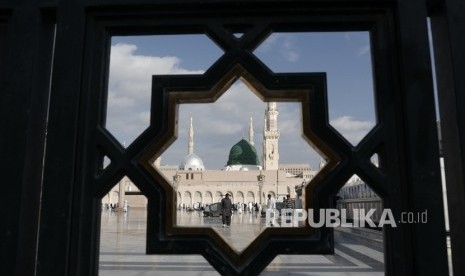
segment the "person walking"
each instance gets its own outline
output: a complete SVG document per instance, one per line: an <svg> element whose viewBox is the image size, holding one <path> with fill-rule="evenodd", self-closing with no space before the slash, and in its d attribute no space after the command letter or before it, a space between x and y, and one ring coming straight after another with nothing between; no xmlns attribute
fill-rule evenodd
<svg viewBox="0 0 465 276"><path fill-rule="evenodd" d="M293 209L295 209L294 203L291 199L289 193L285 201L284 209L285 207L286 219L285 217L286 223L291 223Z"/></svg>
<svg viewBox="0 0 465 276"><path fill-rule="evenodd" d="M237 207L238 214L242 214L243 210L242 209L242 205L243 204L239 203L238 202Z"/></svg>
<svg viewBox="0 0 465 276"><path fill-rule="evenodd" d="M270 217L273 217L273 219L271 219L270 226L273 226L273 222L275 218L275 215L276 203L274 198L272 198L271 194L268 194L267 207L267 212L271 213L270 214Z"/></svg>
<svg viewBox="0 0 465 276"><path fill-rule="evenodd" d="M225 198L224 198L221 200L222 216L223 227L227 227L229 228L231 223L232 207L232 203L228 193L226 193Z"/></svg>

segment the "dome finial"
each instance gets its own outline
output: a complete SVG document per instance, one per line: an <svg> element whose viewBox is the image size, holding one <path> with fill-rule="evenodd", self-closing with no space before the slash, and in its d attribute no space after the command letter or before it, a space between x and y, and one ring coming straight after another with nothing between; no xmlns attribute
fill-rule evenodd
<svg viewBox="0 0 465 276"><path fill-rule="evenodd" d="M194 151L194 137L193 120L192 116L191 114L190 119L189 137L188 140L188 155L192 154Z"/></svg>

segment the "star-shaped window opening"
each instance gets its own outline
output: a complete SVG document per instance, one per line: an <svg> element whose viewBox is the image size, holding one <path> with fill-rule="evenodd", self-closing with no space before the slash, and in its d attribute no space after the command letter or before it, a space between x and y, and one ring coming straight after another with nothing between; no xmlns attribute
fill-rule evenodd
<svg viewBox="0 0 465 276"><path fill-rule="evenodd" d="M149 197L149 210L155 206L157 217L165 222L158 224L153 221L149 211L148 244L148 253L167 253L171 247L185 247L185 252L203 254L219 272L232 270L239 273L245 269L251 260L258 260L262 252L272 249L276 254L290 252L315 253L330 253L332 249L332 239L328 229L313 229L308 226L288 228L267 228L242 251L238 252L215 231L206 227L179 227L176 223L176 192L171 183L152 166L154 162L177 137L178 105L184 103L203 103L214 102L239 79L262 100L279 102L288 101L300 102L302 106L302 124L303 136L327 161L326 166L304 188L302 209L315 208L318 200L315 190L320 182L338 163L338 158L317 134L318 131L325 132L327 125L325 73L274 74L263 68L263 74L256 76L246 70L242 64L236 62L224 73L211 74L183 76L153 76L152 96L152 122L163 120L168 122L166 132L155 144L150 147L141 159L140 163L163 189L165 195L163 204L153 204ZM163 113L154 112L154 106L159 106L164 102L168 109ZM153 233L157 228L156 239L149 238Z"/></svg>

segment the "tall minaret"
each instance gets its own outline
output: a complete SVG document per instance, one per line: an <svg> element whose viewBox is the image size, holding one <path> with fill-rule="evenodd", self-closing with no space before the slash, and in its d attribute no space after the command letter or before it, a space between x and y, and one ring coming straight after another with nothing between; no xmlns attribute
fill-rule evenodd
<svg viewBox="0 0 465 276"><path fill-rule="evenodd" d="M278 127L278 123L277 118L279 113L278 111L276 102L268 102L267 107L265 111L265 120L263 138L263 164L264 170L278 170L279 164L279 139L280 133Z"/></svg>
<svg viewBox="0 0 465 276"><path fill-rule="evenodd" d="M254 137L253 122L252 115L250 115L249 126L249 142L253 147L254 145Z"/></svg>
<svg viewBox="0 0 465 276"><path fill-rule="evenodd" d="M194 137L193 120L191 115L190 120L190 125L189 132L188 137L189 135L188 142L188 155L190 155L194 153Z"/></svg>

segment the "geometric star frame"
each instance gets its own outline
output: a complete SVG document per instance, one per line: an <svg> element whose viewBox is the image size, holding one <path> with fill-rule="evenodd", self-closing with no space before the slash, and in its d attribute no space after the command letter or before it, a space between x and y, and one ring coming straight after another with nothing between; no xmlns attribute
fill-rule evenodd
<svg viewBox="0 0 465 276"><path fill-rule="evenodd" d="M318 110L325 112L325 108L317 108L317 106L326 106L325 99L325 74L270 74L264 67L260 71L265 73L261 75L259 80L247 71L241 64L248 64L238 59L225 74L223 70L214 70L222 63L217 63L206 74L195 76L191 75L187 76L174 75L168 76L154 76L152 88L153 105L162 102L166 103L160 108L168 115L157 114L157 119L168 118L168 129L142 157L140 163L152 176L155 180L165 190L165 206L161 206L160 212L165 220L163 224L166 229L153 228L155 225L149 223L148 231L162 231L156 235L159 239L151 239L148 245L148 253L166 253L173 252L172 247L184 247L187 253L195 253L204 255L209 261L216 260L212 265L223 274L231 274L258 273L261 269L255 262L265 265L275 257L268 254L269 261L255 260L271 250L275 250L276 254L297 251L315 254L332 253L332 243L328 233L320 233L308 227L296 228L266 228L243 252L239 253L232 249L230 245L218 236L217 232L209 228L176 227L174 224L176 211L173 187L153 168L152 164L158 153L163 151L176 136L177 126L177 110L178 104L188 102L212 102L218 98L239 78L251 88L258 96L266 101L302 101L303 119L303 124L311 126L310 110ZM330 161L318 176L322 177L336 165L336 158L326 145L316 136L309 126L304 129L304 134ZM305 201L308 208L313 208L312 198L314 186L319 181L313 181L306 187L308 196ZM275 243L286 243L285 247L275 245ZM163 106L167 106L167 111L163 110ZM323 115L313 113L315 117ZM279 239L273 238L279 235Z"/></svg>

